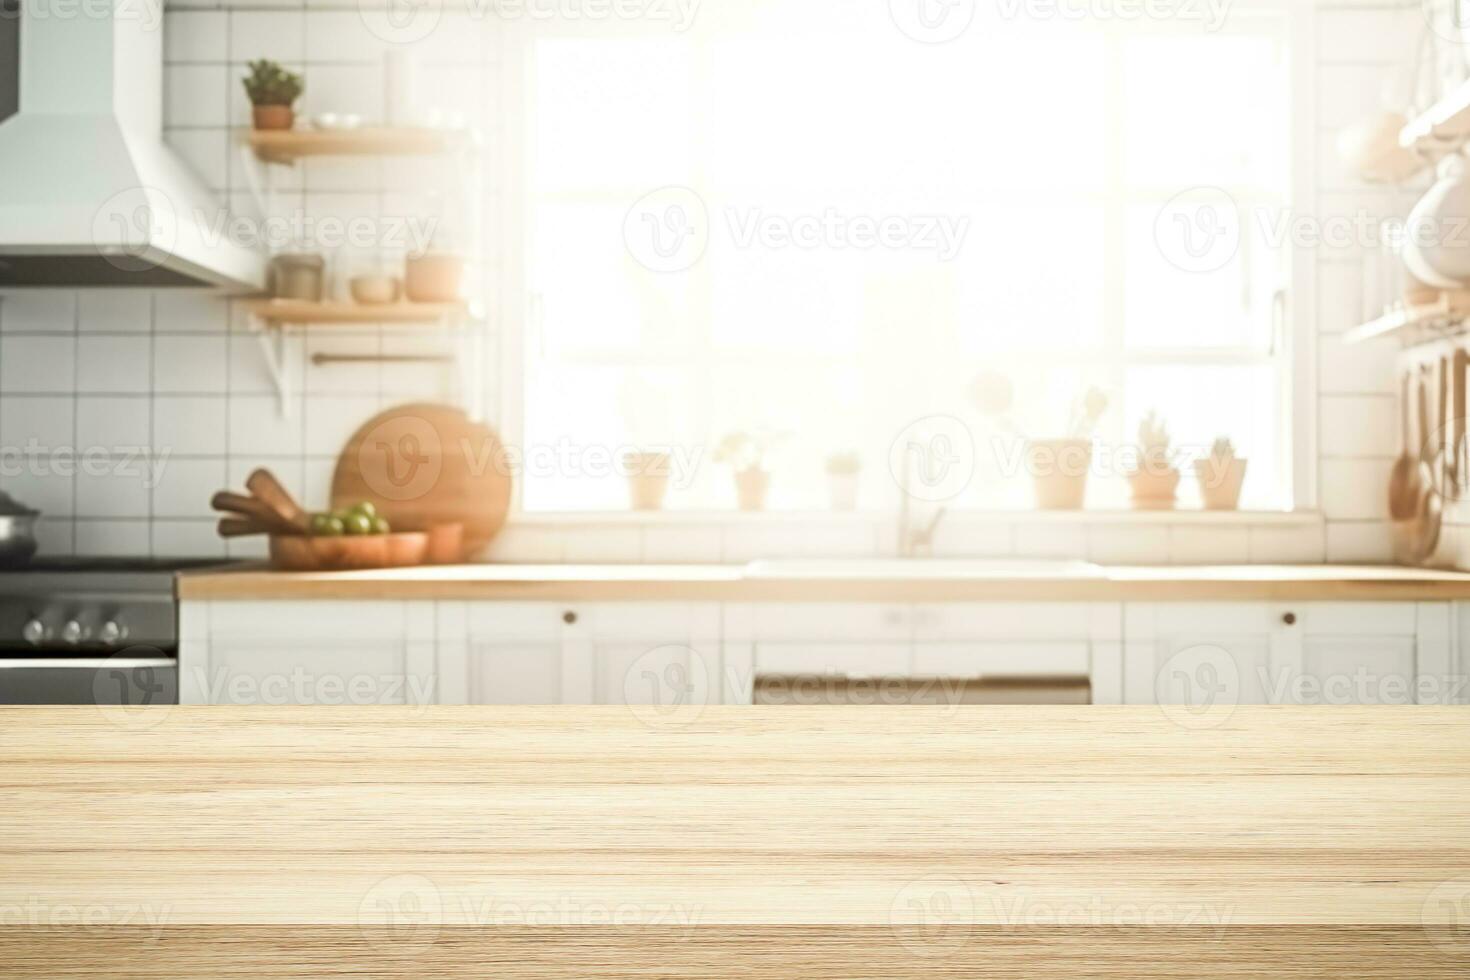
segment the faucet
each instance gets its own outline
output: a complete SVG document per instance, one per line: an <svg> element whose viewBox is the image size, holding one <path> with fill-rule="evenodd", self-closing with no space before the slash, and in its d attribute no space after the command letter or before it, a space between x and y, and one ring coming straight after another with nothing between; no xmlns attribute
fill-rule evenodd
<svg viewBox="0 0 1470 980"><path fill-rule="evenodd" d="M911 482L916 455L925 456L929 450L925 447L911 441L904 449L900 483L900 508L898 524L898 554L900 558L910 559L926 554L932 557L934 534L947 513L947 508L941 505L934 513L926 527L913 526L911 519Z"/></svg>

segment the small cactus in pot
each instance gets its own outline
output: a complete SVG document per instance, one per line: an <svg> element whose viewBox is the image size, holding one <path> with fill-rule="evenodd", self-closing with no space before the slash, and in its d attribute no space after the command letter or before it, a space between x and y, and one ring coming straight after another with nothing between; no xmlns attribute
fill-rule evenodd
<svg viewBox="0 0 1470 980"><path fill-rule="evenodd" d="M247 63L251 73L242 80L253 109L253 125L258 130L290 130L294 124L294 104L304 91L304 83L301 75L290 71L273 61L262 59Z"/></svg>
<svg viewBox="0 0 1470 980"><path fill-rule="evenodd" d="M1128 476L1134 505L1138 509L1158 510L1175 508L1181 474L1173 464L1170 434L1164 420L1151 410L1141 423L1138 430L1140 454L1137 469Z"/></svg>
<svg viewBox="0 0 1470 980"><path fill-rule="evenodd" d="M1208 510L1237 510L1246 472L1248 460L1237 456L1231 440L1225 436L1215 440L1207 457L1195 461L1194 466L1203 505Z"/></svg>

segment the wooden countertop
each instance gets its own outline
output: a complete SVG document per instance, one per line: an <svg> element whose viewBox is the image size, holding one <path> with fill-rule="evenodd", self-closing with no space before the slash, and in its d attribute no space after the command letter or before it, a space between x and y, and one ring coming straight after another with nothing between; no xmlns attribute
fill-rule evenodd
<svg viewBox="0 0 1470 980"><path fill-rule="evenodd" d="M708 708L696 717L635 715L629 708L178 709L15 708L0 710L0 963L7 978L372 976L869 978L928 977L1345 977L1464 978L1470 970L1470 712L1457 708L1240 708L1210 731L1178 727L1157 708Z"/></svg>
<svg viewBox="0 0 1470 980"><path fill-rule="evenodd" d="M178 587L182 599L391 599L598 601L633 600L722 601L839 601L928 602L1005 600L1020 601L1324 600L1417 601L1470 599L1470 574L1386 566L1306 565L1111 567L1096 575L1068 575L927 579L899 578L817 578L783 579L751 577L744 566L580 566L482 564L363 572L291 574L250 566L182 573Z"/></svg>

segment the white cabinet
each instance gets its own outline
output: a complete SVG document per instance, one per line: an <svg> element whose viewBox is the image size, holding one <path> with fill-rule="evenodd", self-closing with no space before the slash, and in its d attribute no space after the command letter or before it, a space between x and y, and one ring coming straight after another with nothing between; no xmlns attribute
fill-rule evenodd
<svg viewBox="0 0 1470 980"><path fill-rule="evenodd" d="M1379 704L1452 703L1457 694L1452 673L1451 609L1447 603L1311 603L1181 603L1131 604L1126 607L1124 683L1126 703L1207 706L1213 704Z"/></svg>
<svg viewBox="0 0 1470 980"><path fill-rule="evenodd" d="M441 700L445 703L488 704L629 704L669 707L724 703L727 677L739 684L740 665L727 662L722 650L720 608L718 604L629 602L580 604L485 602L440 604L437 617Z"/></svg>
<svg viewBox="0 0 1470 980"><path fill-rule="evenodd" d="M274 705L396 705L433 703L437 697L432 602L245 601L183 602L180 617L180 699L183 704Z"/></svg>
<svg viewBox="0 0 1470 980"><path fill-rule="evenodd" d="M895 605L855 603L805 603L730 605L725 610L726 651L743 650L760 677L819 676L855 680L941 677L956 680L1089 678L1095 703L1118 703L1121 698L1122 606L1105 603L999 603Z"/></svg>

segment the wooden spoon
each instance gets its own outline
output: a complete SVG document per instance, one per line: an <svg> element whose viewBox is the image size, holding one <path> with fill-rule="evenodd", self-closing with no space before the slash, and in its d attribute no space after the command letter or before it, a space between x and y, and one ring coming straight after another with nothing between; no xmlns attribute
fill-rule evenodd
<svg viewBox="0 0 1470 980"><path fill-rule="evenodd" d="M1420 494L1415 485L1418 463L1411 451L1412 442L1411 429L1411 409L1409 396L1410 372L1404 371L1401 381L1401 452L1393 465L1389 486L1389 508L1391 517L1397 521L1414 520L1418 512Z"/></svg>
<svg viewBox="0 0 1470 980"><path fill-rule="evenodd" d="M304 511L280 482L269 470L261 468L254 471L246 481L246 486L253 496L265 504L288 525L303 533L308 530L310 522L309 515Z"/></svg>
<svg viewBox="0 0 1470 980"><path fill-rule="evenodd" d="M1423 454L1418 477L1421 493L1417 522L1416 549L1418 560L1427 560L1437 548L1442 524L1442 499L1434 484L1432 439L1427 431L1430 419L1427 403L1426 385L1421 381L1418 400Z"/></svg>

